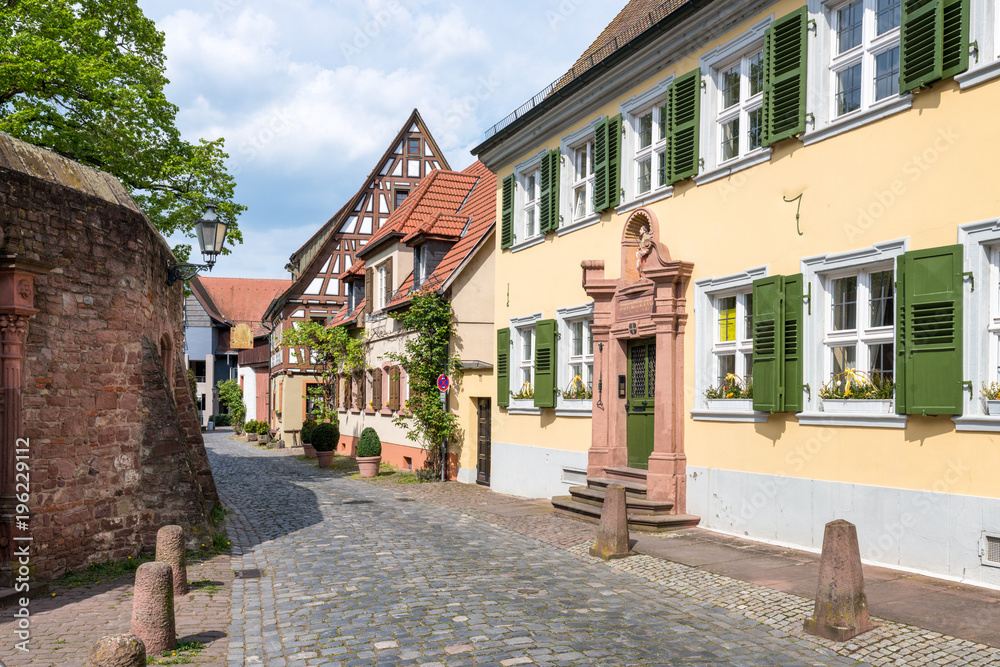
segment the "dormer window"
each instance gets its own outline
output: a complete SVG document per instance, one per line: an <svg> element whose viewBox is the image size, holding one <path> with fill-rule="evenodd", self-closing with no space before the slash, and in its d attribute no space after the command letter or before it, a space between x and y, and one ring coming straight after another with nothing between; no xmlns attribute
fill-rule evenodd
<svg viewBox="0 0 1000 667"><path fill-rule="evenodd" d="M425 266L426 249L424 245L417 245L413 251L413 286L415 289L420 287L426 277Z"/></svg>

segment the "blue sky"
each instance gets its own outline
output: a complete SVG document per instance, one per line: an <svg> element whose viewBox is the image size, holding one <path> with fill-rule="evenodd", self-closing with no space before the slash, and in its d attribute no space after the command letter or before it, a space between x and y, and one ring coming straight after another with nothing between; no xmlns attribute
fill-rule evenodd
<svg viewBox="0 0 1000 667"><path fill-rule="evenodd" d="M237 175L237 199L250 208L239 220L245 243L218 262L211 276L285 278L288 256L310 237L359 187L414 107L418 108L453 168L462 169L474 160L469 150L482 141L483 131L565 72L625 4L625 0L512 0L507 3L370 0L139 0L139 5L166 35L168 98L179 107L178 124L186 139L226 137L230 171Z"/></svg>

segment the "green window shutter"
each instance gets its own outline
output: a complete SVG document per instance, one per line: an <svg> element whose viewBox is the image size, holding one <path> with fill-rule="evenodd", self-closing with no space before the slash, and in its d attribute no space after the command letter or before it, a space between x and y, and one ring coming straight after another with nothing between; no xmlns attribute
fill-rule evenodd
<svg viewBox="0 0 1000 667"><path fill-rule="evenodd" d="M699 163L699 114L701 87L700 68L678 77L668 88L668 130L667 145L669 182L673 183L697 175Z"/></svg>
<svg viewBox="0 0 1000 667"><path fill-rule="evenodd" d="M784 350L783 301L784 284L782 275L758 279L753 282L753 382L754 387L753 404L754 411L779 412L784 410L784 381L783 364Z"/></svg>
<svg viewBox="0 0 1000 667"><path fill-rule="evenodd" d="M963 411L963 359L962 336L963 278L963 245L955 245L907 252L897 262L897 324L896 411L903 414L943 415L960 415Z"/></svg>
<svg viewBox="0 0 1000 667"><path fill-rule="evenodd" d="M941 78L947 78L968 70L969 64L969 40L970 4L969 0L943 0L942 7L942 65Z"/></svg>
<svg viewBox="0 0 1000 667"><path fill-rule="evenodd" d="M802 338L803 316L803 278L802 273L790 276L785 276L783 285L784 357L783 361L784 411L800 412L804 409L803 392L803 342Z"/></svg>
<svg viewBox="0 0 1000 667"><path fill-rule="evenodd" d="M547 152L542 156L540 170L540 213L539 232L544 233L557 230L559 226L559 193L560 151L556 149Z"/></svg>
<svg viewBox="0 0 1000 667"><path fill-rule="evenodd" d="M608 208L608 148L607 119L602 118L595 127L594 140L594 212L600 212Z"/></svg>
<svg viewBox="0 0 1000 667"><path fill-rule="evenodd" d="M943 19L943 7L942 0L902 0L901 15L899 93L906 93L940 79L942 75Z"/></svg>
<svg viewBox="0 0 1000 667"><path fill-rule="evenodd" d="M534 388L534 405L541 408L554 407L556 403L556 321L552 319L536 321L535 330Z"/></svg>
<svg viewBox="0 0 1000 667"><path fill-rule="evenodd" d="M620 202L620 181L622 130L622 116L619 114L607 120L607 208L617 207Z"/></svg>
<svg viewBox="0 0 1000 667"><path fill-rule="evenodd" d="M768 146L784 139L790 138L805 131L806 73L808 38L808 16L806 6L774 21L766 31L765 42L765 79L763 109L763 144Z"/></svg>
<svg viewBox="0 0 1000 667"><path fill-rule="evenodd" d="M552 151L547 151L541 156L539 191L540 189L539 208L539 233L544 234L550 230L552 197L551 196L552 188L551 169Z"/></svg>
<svg viewBox="0 0 1000 667"><path fill-rule="evenodd" d="M497 405L507 407L509 404L510 393L509 388L509 368L510 346L510 331L508 327L497 331L497 364L496 368L497 384Z"/></svg>
<svg viewBox="0 0 1000 667"><path fill-rule="evenodd" d="M502 184L501 228L501 249L509 248L513 242L513 211L514 189L514 175L512 174L503 179Z"/></svg>

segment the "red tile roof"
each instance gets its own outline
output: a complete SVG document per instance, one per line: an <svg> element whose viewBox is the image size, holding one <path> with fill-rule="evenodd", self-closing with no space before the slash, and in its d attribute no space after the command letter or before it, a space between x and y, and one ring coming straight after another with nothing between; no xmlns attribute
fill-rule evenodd
<svg viewBox="0 0 1000 667"><path fill-rule="evenodd" d="M255 336L263 335L264 331L260 323L265 312L273 300L291 286L292 281L279 279L257 279L214 277L203 277L199 276L191 280L192 291L206 309L219 315L231 324L246 323L253 328Z"/></svg>
<svg viewBox="0 0 1000 667"><path fill-rule="evenodd" d="M349 279L353 277L364 275L365 264L365 260L357 260L352 264L351 268L345 271L339 276L340 280Z"/></svg>
<svg viewBox="0 0 1000 667"><path fill-rule="evenodd" d="M387 240L393 233L406 244L412 246L429 237L454 239L455 242L420 289L439 289L444 288L493 231L496 219L496 177L482 162L477 161L461 172L433 171L392 215L383 227L366 246L366 250L374 245L376 239ZM389 308L405 304L411 298L414 273L410 272L403 280L399 289L388 304ZM328 325L334 326L358 320L365 307L365 299L351 312L345 306ZM359 265L363 268L363 262L359 262L343 275L353 274ZM492 275L483 279L493 280Z"/></svg>
<svg viewBox="0 0 1000 667"><path fill-rule="evenodd" d="M472 253L493 230L496 222L496 177L482 162L477 161L460 173L477 178L475 182L467 193L459 209L453 213L442 213L437 217L442 235L457 235L465 232L441 260L431 275L424 282L429 288L440 289L448 284ZM409 300L413 284L412 271L404 280L396 296L387 306L391 307L402 304ZM422 235L438 235L439 229L436 225L425 232L418 232L407 237L406 241L410 246Z"/></svg>
<svg viewBox="0 0 1000 667"><path fill-rule="evenodd" d="M555 86L556 90L570 82L575 77L595 66L637 36L651 28L655 23L684 5L688 0L631 0L606 27L564 76Z"/></svg>
<svg viewBox="0 0 1000 667"><path fill-rule="evenodd" d="M357 256L364 257L390 238L403 238L426 226L430 228L434 226L434 218L438 215L456 214L476 184L478 176L469 172L468 168L462 172L439 170L432 171L407 198L402 205L391 214L382 228L375 233L363 249L359 249Z"/></svg>

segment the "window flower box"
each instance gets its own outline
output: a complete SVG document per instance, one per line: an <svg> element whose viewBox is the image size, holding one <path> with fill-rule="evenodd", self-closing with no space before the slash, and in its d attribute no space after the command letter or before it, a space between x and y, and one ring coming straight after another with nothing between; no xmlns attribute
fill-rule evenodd
<svg viewBox="0 0 1000 667"><path fill-rule="evenodd" d="M847 413L856 414L860 413L869 414L880 414L891 413L893 410L893 401L890 399L822 399L821 405L824 412L833 413Z"/></svg>
<svg viewBox="0 0 1000 667"><path fill-rule="evenodd" d="M986 403L987 410L987 414L991 416L1000 416L1000 400L987 400Z"/></svg>
<svg viewBox="0 0 1000 667"><path fill-rule="evenodd" d="M712 410L722 410L731 411L735 410L744 411L753 411L753 398L732 398L730 399L707 399L708 408Z"/></svg>

